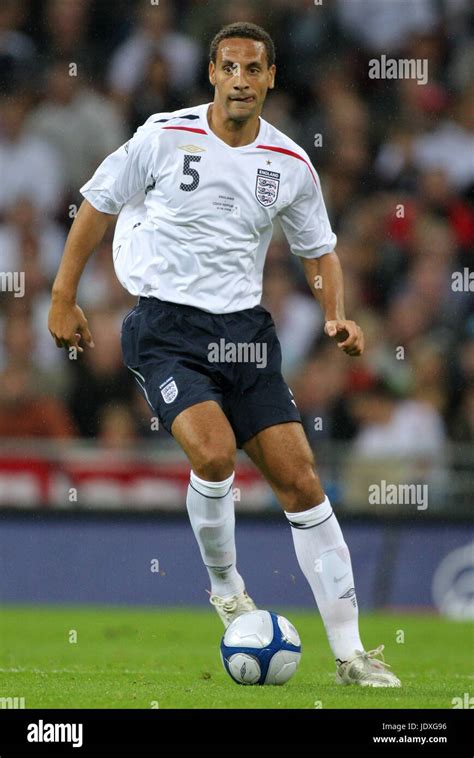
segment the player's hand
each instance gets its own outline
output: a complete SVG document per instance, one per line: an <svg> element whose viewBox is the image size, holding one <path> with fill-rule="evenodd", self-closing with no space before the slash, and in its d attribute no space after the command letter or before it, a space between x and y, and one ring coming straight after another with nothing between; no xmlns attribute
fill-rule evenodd
<svg viewBox="0 0 474 758"><path fill-rule="evenodd" d="M354 321L348 320L330 320L325 322L324 331L328 336L336 339L338 346L347 354L351 356L359 356L363 353L364 347L364 336L362 330Z"/></svg>
<svg viewBox="0 0 474 758"><path fill-rule="evenodd" d="M58 348L66 348L75 347L79 352L83 353L83 348L79 344L81 337L89 347L94 347L92 335L89 329L87 320L81 308L76 303L57 300L53 301L49 312L48 323L48 328Z"/></svg>

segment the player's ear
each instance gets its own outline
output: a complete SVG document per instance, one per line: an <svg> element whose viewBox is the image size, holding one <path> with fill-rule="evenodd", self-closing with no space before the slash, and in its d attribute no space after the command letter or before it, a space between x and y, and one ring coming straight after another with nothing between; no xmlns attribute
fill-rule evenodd
<svg viewBox="0 0 474 758"><path fill-rule="evenodd" d="M216 81L215 76L215 65L213 61L209 61L209 80L212 85L215 86Z"/></svg>
<svg viewBox="0 0 474 758"><path fill-rule="evenodd" d="M276 66L273 64L269 69L269 83L268 87L269 89L273 89L275 85Z"/></svg>

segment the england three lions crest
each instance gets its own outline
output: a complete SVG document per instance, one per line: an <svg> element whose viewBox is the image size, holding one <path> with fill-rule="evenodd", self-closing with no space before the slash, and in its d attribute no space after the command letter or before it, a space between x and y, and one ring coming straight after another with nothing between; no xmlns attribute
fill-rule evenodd
<svg viewBox="0 0 474 758"><path fill-rule="evenodd" d="M278 197L280 179L280 175L279 173L261 169L257 169L257 175L255 193L257 199L262 206L267 207L272 206L276 201Z"/></svg>
<svg viewBox="0 0 474 758"><path fill-rule="evenodd" d="M176 383L172 377L163 382L160 386L161 393L165 403L169 404L173 402L176 398L178 394L178 389Z"/></svg>

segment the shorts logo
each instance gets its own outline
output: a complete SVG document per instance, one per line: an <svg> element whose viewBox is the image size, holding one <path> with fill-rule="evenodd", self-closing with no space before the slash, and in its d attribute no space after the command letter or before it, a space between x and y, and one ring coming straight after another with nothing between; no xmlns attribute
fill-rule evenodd
<svg viewBox="0 0 474 758"><path fill-rule="evenodd" d="M279 173L262 169L257 169L257 175L255 193L257 200L265 207L272 206L276 201L278 197L280 179L280 175Z"/></svg>
<svg viewBox="0 0 474 758"><path fill-rule="evenodd" d="M173 402L176 398L178 394L178 389L176 383L172 377L163 382L160 386L161 393L165 403L169 404Z"/></svg>

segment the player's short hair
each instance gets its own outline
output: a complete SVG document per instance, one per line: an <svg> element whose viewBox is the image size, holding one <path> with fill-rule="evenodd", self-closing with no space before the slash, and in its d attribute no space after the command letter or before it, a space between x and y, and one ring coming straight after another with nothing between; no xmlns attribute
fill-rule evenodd
<svg viewBox="0 0 474 758"><path fill-rule="evenodd" d="M217 58L217 52L220 42L225 39L234 38L246 38L262 42L265 44L268 68L275 64L275 48L274 43L270 35L261 27L256 24L248 22L235 22L224 27L214 36L210 46L210 59L215 65Z"/></svg>

